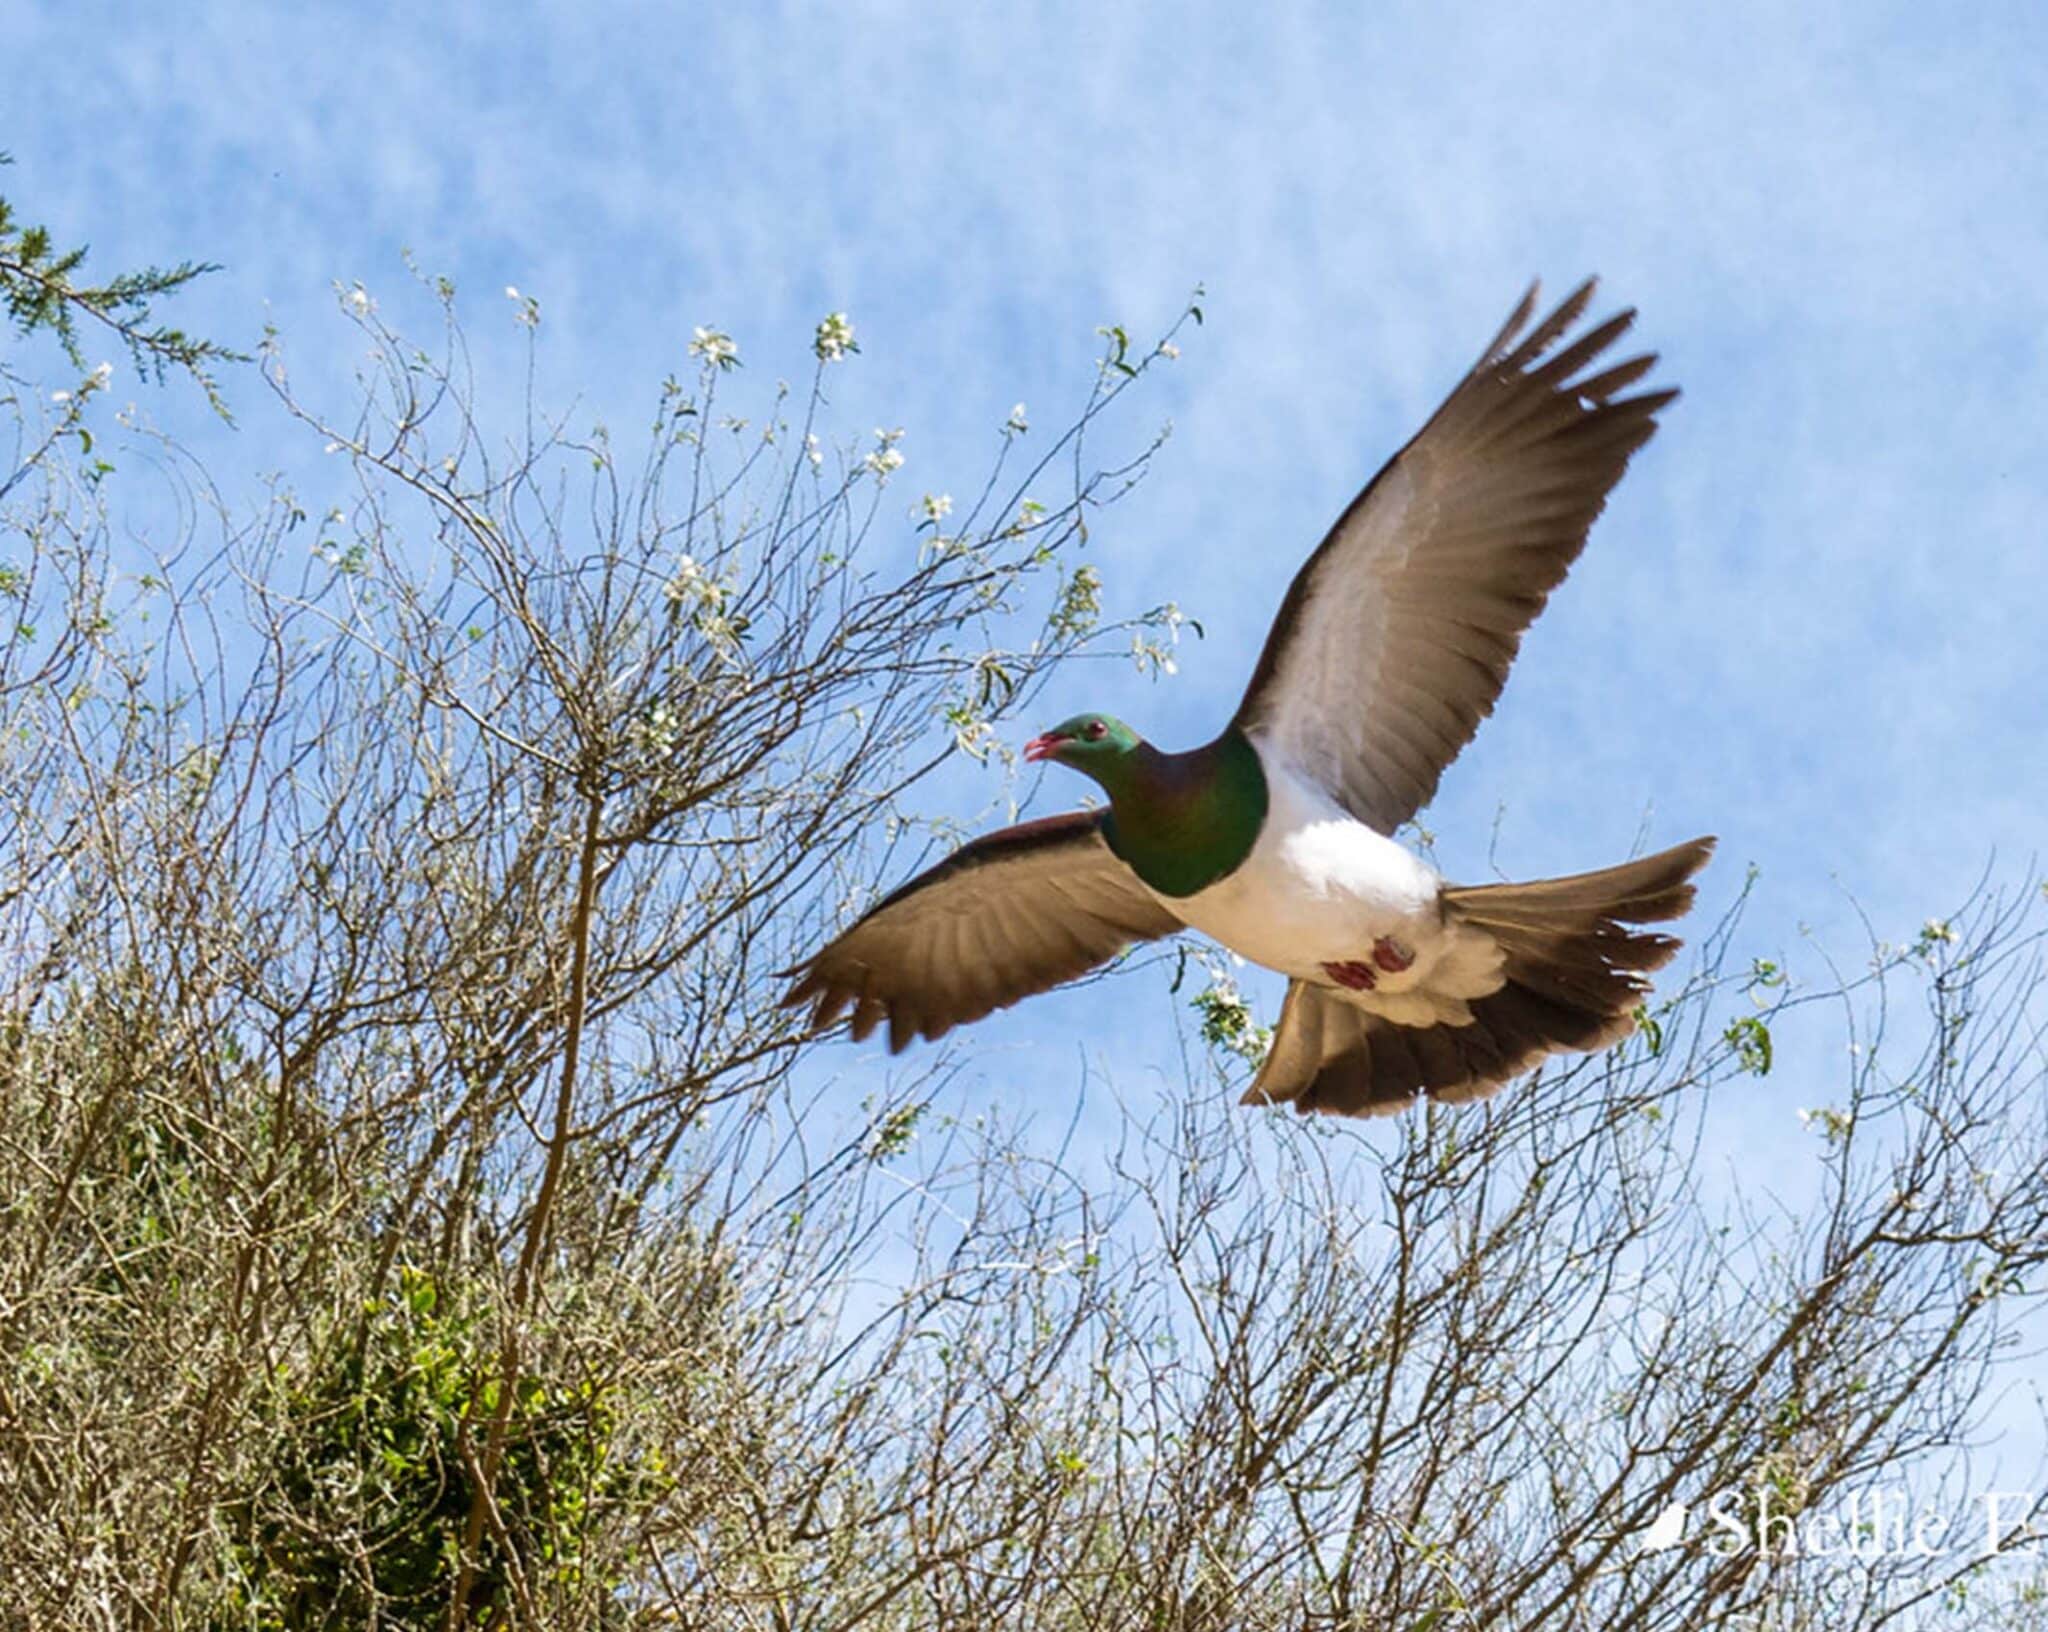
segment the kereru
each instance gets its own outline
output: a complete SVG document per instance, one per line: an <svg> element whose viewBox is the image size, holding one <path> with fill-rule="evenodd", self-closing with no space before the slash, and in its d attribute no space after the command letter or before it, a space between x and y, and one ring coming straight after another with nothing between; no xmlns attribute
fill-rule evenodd
<svg viewBox="0 0 2048 1632"><path fill-rule="evenodd" d="M1446 1102L1481 1098L1549 1053L1601 1049L1629 1033L1650 981L1680 942L1628 927L1682 916L1715 841L1707 837L1599 872L1522 884L1453 886L1391 836L1433 796L1441 774L1493 707L1524 633L1577 556L1609 493L1677 390L1628 391L1656 362L1649 354L1590 371L1634 320L1628 310L1564 342L1594 293L1590 279L1532 329L1534 286L1442 406L1360 493L1292 582L1236 714L1214 741L1184 753L1161 752L1108 714L1080 713L1028 743L1025 758L1064 764L1096 780L1108 807L1034 820L978 838L890 895L796 970L786 1005L811 1004L814 1027L850 1014L856 1040L887 1021L892 1052L1079 976L1133 944L1193 928L1290 980L1270 1050L1244 1100L1347 1115L1397 1112L1425 1093Z"/></svg>

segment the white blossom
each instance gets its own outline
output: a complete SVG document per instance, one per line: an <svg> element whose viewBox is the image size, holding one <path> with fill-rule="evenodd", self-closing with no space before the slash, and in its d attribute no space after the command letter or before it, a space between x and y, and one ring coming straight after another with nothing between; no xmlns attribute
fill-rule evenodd
<svg viewBox="0 0 2048 1632"><path fill-rule="evenodd" d="M1177 662L1170 649L1147 637L1143 630L1133 631L1132 652L1134 662L1141 672L1154 672L1169 675L1177 674Z"/></svg>
<svg viewBox="0 0 2048 1632"><path fill-rule="evenodd" d="M953 501L950 494L926 494L923 498L921 508L926 519L935 523L945 518L953 509Z"/></svg>
<svg viewBox="0 0 2048 1632"><path fill-rule="evenodd" d="M1026 406L1021 400L1013 406L1004 426L1006 432L1012 434L1022 434L1029 430Z"/></svg>
<svg viewBox="0 0 2048 1632"><path fill-rule="evenodd" d="M993 728L985 719L964 712L949 711L954 730L955 745L963 752L980 761L985 761L996 744Z"/></svg>
<svg viewBox="0 0 2048 1632"><path fill-rule="evenodd" d="M707 363L722 368L737 366L739 359L737 345L730 335L717 329L697 325L688 349L691 355L703 358Z"/></svg>
<svg viewBox="0 0 2048 1632"><path fill-rule="evenodd" d="M1177 660L1173 652L1179 642L1180 629L1186 618L1176 603L1168 602L1154 610L1144 621L1144 626L1133 631L1133 660L1141 671L1169 675L1177 674ZM1151 631L1163 633L1163 639L1157 637Z"/></svg>
<svg viewBox="0 0 2048 1632"><path fill-rule="evenodd" d="M877 428L875 433L879 446L863 458L863 467L882 481L904 465L905 458L896 445L904 433L902 429L888 430Z"/></svg>
<svg viewBox="0 0 2048 1632"><path fill-rule="evenodd" d="M1840 1144L1847 1140L1853 1130L1855 1119L1852 1115L1832 1106L1815 1108L1799 1108L1796 1113L1801 1124L1817 1131L1831 1144Z"/></svg>
<svg viewBox="0 0 2048 1632"><path fill-rule="evenodd" d="M667 701L659 701L650 706L643 717L633 722L628 732L636 746L651 753L661 754L672 750L680 740L683 733L683 720Z"/></svg>
<svg viewBox="0 0 2048 1632"><path fill-rule="evenodd" d="M706 609L695 618L695 626L718 654L729 661L738 658L740 648L738 628L731 619L721 612Z"/></svg>
<svg viewBox="0 0 2048 1632"><path fill-rule="evenodd" d="M814 340L814 351L820 360L828 362L843 360L846 355L859 349L854 339L854 326L844 312L829 313L818 325Z"/></svg>
<svg viewBox="0 0 2048 1632"><path fill-rule="evenodd" d="M693 603L708 607L720 606L726 597L726 589L715 580L690 556L684 555L679 559L675 573L664 587L665 598L672 604Z"/></svg>

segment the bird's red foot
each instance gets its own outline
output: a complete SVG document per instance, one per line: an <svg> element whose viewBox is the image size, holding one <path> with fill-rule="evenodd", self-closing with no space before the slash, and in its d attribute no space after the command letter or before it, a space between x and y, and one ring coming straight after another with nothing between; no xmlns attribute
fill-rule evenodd
<svg viewBox="0 0 2048 1632"><path fill-rule="evenodd" d="M1392 937L1380 937L1375 941L1372 953L1373 961L1379 969L1388 973L1401 973L1410 968L1414 961L1414 954Z"/></svg>
<svg viewBox="0 0 2048 1632"><path fill-rule="evenodd" d="M1369 991L1377 986L1377 975L1375 969L1368 963L1351 961L1347 962L1326 962L1321 966L1331 980L1348 989L1356 991Z"/></svg>

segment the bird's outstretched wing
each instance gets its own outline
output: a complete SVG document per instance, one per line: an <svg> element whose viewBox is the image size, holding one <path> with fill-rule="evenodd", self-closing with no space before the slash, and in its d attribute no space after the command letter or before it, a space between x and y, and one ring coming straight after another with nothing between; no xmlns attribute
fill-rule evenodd
<svg viewBox="0 0 2048 1632"><path fill-rule="evenodd" d="M1653 435L1656 413L1677 396L1675 389L1621 395L1654 366L1654 353L1586 372L1631 325L1633 310L1608 319L1546 357L1581 317L1596 287L1590 279L1525 335L1538 296L1534 285L1475 365L1423 428L1368 484L1297 575L1274 624L1234 723L1328 791L1356 817L1388 833L1428 802L1446 768L1494 706L1524 632L1571 565L1632 454Z"/></svg>
<svg viewBox="0 0 2048 1632"><path fill-rule="evenodd" d="M813 1026L827 1026L850 1008L852 1036L863 1040L886 1018L892 1053L920 1035L927 1040L1083 974L1136 941L1159 938L1185 927L1109 848L1102 834L1102 811L1069 813L1017 825L978 838L891 894L839 937L793 971L794 983L782 1001L788 1008L811 1004Z"/></svg>

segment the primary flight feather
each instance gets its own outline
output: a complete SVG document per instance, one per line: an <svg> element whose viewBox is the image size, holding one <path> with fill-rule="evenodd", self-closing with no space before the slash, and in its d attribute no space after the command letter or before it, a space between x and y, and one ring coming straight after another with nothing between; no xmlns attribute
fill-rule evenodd
<svg viewBox="0 0 2048 1632"><path fill-rule="evenodd" d="M849 1014L856 1039L886 1023L894 1051L1079 976L1134 943L1193 928L1290 979L1272 1047L1245 1100L1341 1114L1385 1114L1427 1095L1451 1101L1482 1097L1550 1053L1599 1049L1628 1034L1652 973L1678 949L1675 938L1631 928L1682 916L1714 841L1707 837L1603 871L1525 884L1455 887L1394 839L1494 705L1524 633L1578 555L1609 494L1676 390L1627 391L1654 366L1654 354L1599 364L1635 317L1630 310L1573 335L1595 289L1590 279L1535 326L1533 287L1441 407L1358 495L1292 582L1236 714L1216 740L1183 754L1157 751L1111 715L1079 714L1027 744L1025 757L1072 766L1103 787L1108 808L1028 822L979 838L894 892L799 968L785 1003L811 1006L817 1027Z"/></svg>

